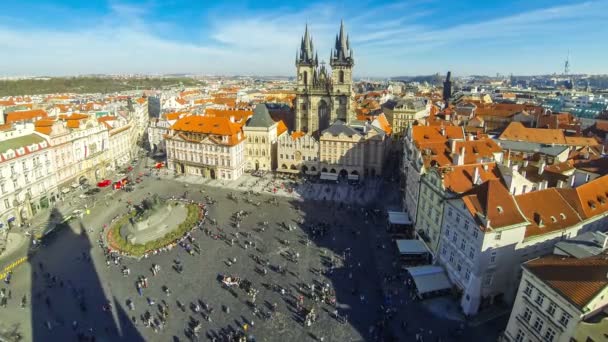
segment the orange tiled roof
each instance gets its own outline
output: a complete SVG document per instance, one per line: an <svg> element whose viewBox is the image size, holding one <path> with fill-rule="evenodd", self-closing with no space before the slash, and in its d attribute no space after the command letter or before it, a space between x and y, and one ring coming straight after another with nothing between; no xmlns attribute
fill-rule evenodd
<svg viewBox="0 0 608 342"><path fill-rule="evenodd" d="M224 136L228 136L230 141L228 145L236 145L244 139L244 134L242 134L242 126L236 123L231 122L229 118L221 117L215 117L193 115L187 116L180 119L170 128L175 131L196 133L217 135ZM240 132L240 140L238 135Z"/></svg>
<svg viewBox="0 0 608 342"><path fill-rule="evenodd" d="M578 214L559 193L555 187L543 190L535 191L516 196L515 199L520 209L530 223L526 228L525 238L541 235L568 228L580 222L581 220Z"/></svg>
<svg viewBox="0 0 608 342"><path fill-rule="evenodd" d="M389 123L384 113L382 113L376 117L376 119L380 125L381 129L387 134L390 135L392 132L392 128Z"/></svg>
<svg viewBox="0 0 608 342"><path fill-rule="evenodd" d="M291 136L292 140L296 140L304 136L305 134L304 132L300 131L295 131L293 132L292 132Z"/></svg>
<svg viewBox="0 0 608 342"><path fill-rule="evenodd" d="M527 128L521 122L511 122L499 137L500 140L510 140L532 142L544 144L555 144L566 145L567 143L563 131L558 129Z"/></svg>
<svg viewBox="0 0 608 342"><path fill-rule="evenodd" d="M596 138L592 137L571 137L567 136L565 137L566 143L567 145L578 146L595 146L600 145L600 144Z"/></svg>
<svg viewBox="0 0 608 342"><path fill-rule="evenodd" d="M234 117L236 122L240 123L242 126L253 114L253 110L245 109L239 109L235 110L229 109L220 109L208 108L205 112L205 116L216 117L223 117L227 118Z"/></svg>
<svg viewBox="0 0 608 342"><path fill-rule="evenodd" d="M141 105L147 102L147 99L145 98L141 97L137 99L136 102Z"/></svg>
<svg viewBox="0 0 608 342"><path fill-rule="evenodd" d="M15 103L12 99L10 100L0 100L0 106L14 106L15 104Z"/></svg>
<svg viewBox="0 0 608 342"><path fill-rule="evenodd" d="M462 127L455 126L449 125L451 126L412 126L412 140L418 144L422 143L443 142L447 141L449 139L464 139L464 135ZM442 134L442 127L444 130L444 134Z"/></svg>
<svg viewBox="0 0 608 342"><path fill-rule="evenodd" d="M561 188L557 189L562 196L578 213L584 220L604 213L608 211L608 175L604 175L576 188Z"/></svg>
<svg viewBox="0 0 608 342"><path fill-rule="evenodd" d="M6 114L6 119L5 123L11 123L30 120L38 118L45 118L48 116L46 111L39 109L31 110L18 111L10 112Z"/></svg>
<svg viewBox="0 0 608 342"><path fill-rule="evenodd" d="M467 209L480 225L481 230L485 231L486 228L478 217L479 214L487 219L490 223L489 225L491 229L501 228L525 223L526 219L522 216L517 207L515 200L501 181L497 179L491 179L474 188L470 191L464 194L462 198Z"/></svg>
<svg viewBox="0 0 608 342"><path fill-rule="evenodd" d="M471 190L476 185L474 180L476 169L479 175L479 179L481 183L493 179L500 179L500 174L495 162L492 163L464 165L460 166L453 166L445 168L441 168L437 170L443 174L442 180L444 187L454 193L463 193Z"/></svg>
<svg viewBox="0 0 608 342"><path fill-rule="evenodd" d="M604 289L608 286L608 259L603 255L579 259L575 258L567 258L560 256L553 255L532 260L522 265L528 270L562 296L572 303L581 310Z"/></svg>
<svg viewBox="0 0 608 342"><path fill-rule="evenodd" d="M288 130L288 129L283 120L279 120L278 122L277 129L277 137L279 136Z"/></svg>

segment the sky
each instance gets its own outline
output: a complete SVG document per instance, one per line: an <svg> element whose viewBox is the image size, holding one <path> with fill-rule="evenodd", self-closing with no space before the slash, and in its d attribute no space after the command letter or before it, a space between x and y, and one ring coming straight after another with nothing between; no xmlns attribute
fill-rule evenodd
<svg viewBox="0 0 608 342"><path fill-rule="evenodd" d="M155 0L134 1L120 0L6 0L0 12L0 76L38 75L59 76L89 74L152 74L191 73L211 75L295 76L294 59L307 23L320 60L327 60L343 19L355 57L354 77L384 77L441 73L451 70L454 75L526 75L562 72L564 63L569 53L572 73L608 74L608 0L571 1L561 0L483 0L333 1L267 0L263 1Z"/></svg>

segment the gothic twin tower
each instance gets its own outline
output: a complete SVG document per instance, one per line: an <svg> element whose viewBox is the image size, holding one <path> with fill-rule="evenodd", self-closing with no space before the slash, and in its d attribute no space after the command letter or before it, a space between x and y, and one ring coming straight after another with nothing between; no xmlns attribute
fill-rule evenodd
<svg viewBox="0 0 608 342"><path fill-rule="evenodd" d="M312 133L319 133L329 127L334 121L339 120L349 123L355 117L351 107L354 100L352 80L352 72L354 64L354 56L342 21L339 33L336 37L335 46L331 51L330 58L331 72L325 68L325 62L321 62L319 67L318 53L314 51L312 39L306 26L299 51L296 53L297 83L295 106L295 130Z"/></svg>

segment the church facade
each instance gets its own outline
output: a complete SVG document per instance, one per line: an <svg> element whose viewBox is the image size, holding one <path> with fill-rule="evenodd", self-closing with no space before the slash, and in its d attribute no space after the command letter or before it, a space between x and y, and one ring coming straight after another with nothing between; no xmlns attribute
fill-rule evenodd
<svg viewBox="0 0 608 342"><path fill-rule="evenodd" d="M354 56L342 21L339 33L336 37L335 45L330 54L330 62L331 70L326 69L325 62L319 63L318 54L314 49L312 38L307 27L301 41L301 45L296 55L297 83L295 104L295 130L318 135L338 119L348 124L354 120L353 102L354 98L352 75L354 64Z"/></svg>

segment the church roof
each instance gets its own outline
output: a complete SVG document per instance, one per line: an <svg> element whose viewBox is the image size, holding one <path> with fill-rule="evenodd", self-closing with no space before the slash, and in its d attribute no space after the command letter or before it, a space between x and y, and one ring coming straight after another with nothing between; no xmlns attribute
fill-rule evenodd
<svg viewBox="0 0 608 342"><path fill-rule="evenodd" d="M249 127L269 127L275 124L271 117L265 104L257 104L254 110L253 115L249 121L246 126Z"/></svg>
<svg viewBox="0 0 608 342"><path fill-rule="evenodd" d="M350 127L343 122L343 121L338 120L335 122L322 132L322 134L329 133L333 135L333 136L337 136L341 134L344 134L348 136L359 135L361 134L356 130Z"/></svg>

